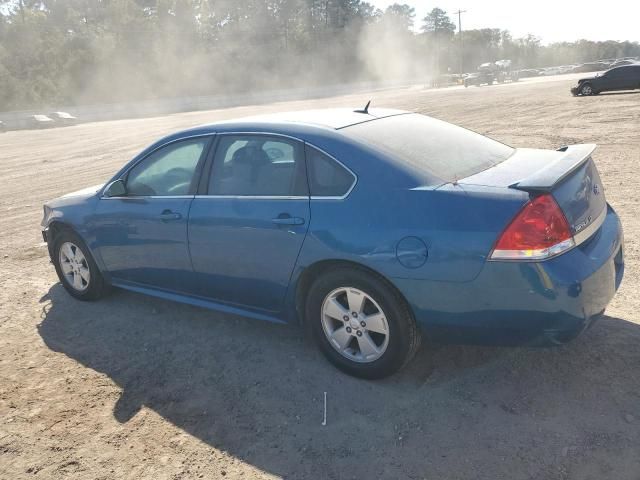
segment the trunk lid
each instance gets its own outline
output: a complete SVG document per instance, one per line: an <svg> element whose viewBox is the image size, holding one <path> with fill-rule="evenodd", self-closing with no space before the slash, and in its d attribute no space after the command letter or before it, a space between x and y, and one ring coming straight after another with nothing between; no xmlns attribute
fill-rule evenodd
<svg viewBox="0 0 640 480"><path fill-rule="evenodd" d="M534 196L544 193L551 193L565 215L574 236L587 233L592 234L606 215L606 202L604 192L597 168L591 157L596 145L572 145L555 151L532 149L517 149L509 159L493 167L459 181L460 185L476 185L511 188L524 191Z"/></svg>

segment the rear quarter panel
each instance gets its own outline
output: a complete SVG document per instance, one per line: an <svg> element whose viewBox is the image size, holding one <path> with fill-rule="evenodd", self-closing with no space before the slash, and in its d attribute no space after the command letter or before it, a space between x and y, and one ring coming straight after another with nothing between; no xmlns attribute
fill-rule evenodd
<svg viewBox="0 0 640 480"><path fill-rule="evenodd" d="M473 280L479 273L499 234L527 200L528 194L507 189L473 186L444 185L439 188L401 187L390 168L383 174L376 169L354 168L359 183L345 200L312 199L310 228L298 261L300 269L322 260L341 259L363 264L389 278L426 279L451 282L465 282ZM427 258L423 265L413 268L404 267L397 258L398 242L407 237L416 237L427 246Z"/></svg>

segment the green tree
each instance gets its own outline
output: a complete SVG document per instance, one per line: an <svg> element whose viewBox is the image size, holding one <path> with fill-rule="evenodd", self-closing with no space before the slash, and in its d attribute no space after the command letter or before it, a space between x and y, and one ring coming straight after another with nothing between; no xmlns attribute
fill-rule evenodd
<svg viewBox="0 0 640 480"><path fill-rule="evenodd" d="M394 3L386 8L383 15L383 19L402 31L409 31L413 28L415 15L415 9L407 4Z"/></svg>
<svg viewBox="0 0 640 480"><path fill-rule="evenodd" d="M456 27L444 10L437 8L432 9L423 20L422 32L450 37L454 34Z"/></svg>
<svg viewBox="0 0 640 480"><path fill-rule="evenodd" d="M120 102L159 98L234 93L376 79L413 79L459 67L460 52L454 24L442 9L434 8L424 20L421 35L413 32L415 10L407 4L396 3L381 11L360 0L0 0L0 110L61 106L74 104ZM630 56L640 56L640 45L636 42L595 42L583 40L542 45L538 37L512 38L508 31L496 29L465 30L465 66L472 68L481 63L507 58L520 67L548 66Z"/></svg>

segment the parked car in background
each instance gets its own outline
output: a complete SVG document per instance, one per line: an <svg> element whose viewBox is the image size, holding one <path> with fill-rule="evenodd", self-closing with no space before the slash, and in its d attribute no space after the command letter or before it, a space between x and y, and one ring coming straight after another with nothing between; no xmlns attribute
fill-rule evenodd
<svg viewBox="0 0 640 480"><path fill-rule="evenodd" d="M548 76L557 75L563 73L563 71L561 67L550 67L542 70L539 74L539 75L544 76Z"/></svg>
<svg viewBox="0 0 640 480"><path fill-rule="evenodd" d="M522 78L537 77L541 71L537 69L523 69L518 71L518 74L519 78Z"/></svg>
<svg viewBox="0 0 640 480"><path fill-rule="evenodd" d="M56 123L64 125L76 125L78 121L77 117L74 116L67 112L62 112L53 112L48 116L53 119Z"/></svg>
<svg viewBox="0 0 640 480"><path fill-rule="evenodd" d="M571 88L571 93L575 96L579 95L584 96L596 95L602 92L611 91L640 89L640 64L634 64L616 67L594 76L580 79L575 87Z"/></svg>
<svg viewBox="0 0 640 480"><path fill-rule="evenodd" d="M36 114L29 117L29 126L33 128L48 128L56 126L55 121L51 118L46 115L42 114Z"/></svg>
<svg viewBox="0 0 640 480"><path fill-rule="evenodd" d="M572 70L573 73L579 73L597 71L602 71L606 70L610 67L610 63L600 61L598 62L588 62L578 66L574 67Z"/></svg>
<svg viewBox="0 0 640 480"><path fill-rule="evenodd" d="M390 109L339 109L269 115L202 126L165 137L144 150L103 185L76 192L44 204L43 235L61 283L73 298L90 301L102 297L110 285L167 299L279 323L300 321L330 361L349 374L376 379L393 373L409 361L419 348L421 329L435 339L510 344L558 344L572 339L601 315L622 281L624 266L621 222L607 202L592 154L595 145L574 145L556 150L515 149L471 131L422 115Z"/></svg>
<svg viewBox="0 0 640 480"><path fill-rule="evenodd" d="M471 73L464 78L463 83L464 87L485 85L492 85L496 79L494 73L488 70L484 70L480 71Z"/></svg>

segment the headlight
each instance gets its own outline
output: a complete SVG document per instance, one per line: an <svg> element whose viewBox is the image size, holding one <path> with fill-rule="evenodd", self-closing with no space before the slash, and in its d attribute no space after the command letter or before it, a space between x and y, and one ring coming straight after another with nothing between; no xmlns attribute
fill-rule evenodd
<svg viewBox="0 0 640 480"><path fill-rule="evenodd" d="M41 222L41 226L44 227L46 227L48 220L49 217L51 213L51 208L46 205L43 205L43 218Z"/></svg>

